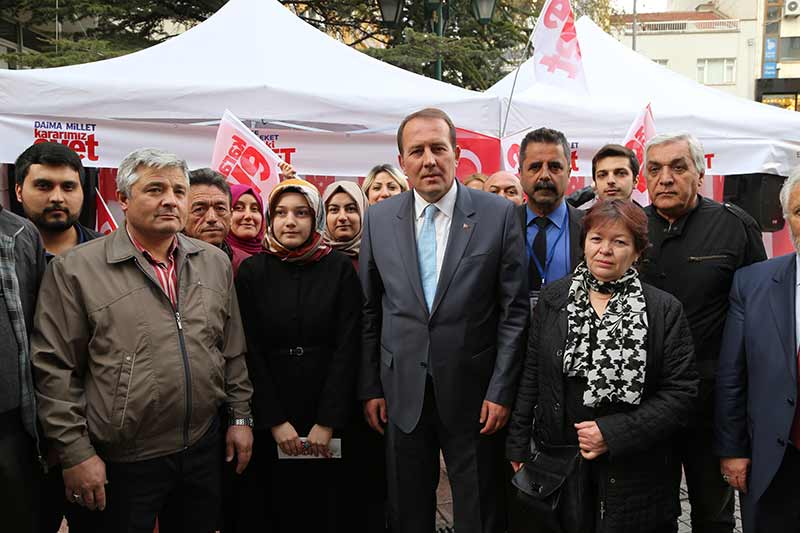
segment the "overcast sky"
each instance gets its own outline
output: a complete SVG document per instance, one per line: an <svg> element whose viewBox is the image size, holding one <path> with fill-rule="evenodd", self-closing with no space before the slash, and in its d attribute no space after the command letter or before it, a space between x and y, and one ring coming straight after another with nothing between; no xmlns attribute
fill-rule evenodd
<svg viewBox="0 0 800 533"><path fill-rule="evenodd" d="M666 0L637 0L637 12L657 12L664 11L666 4ZM633 6L633 0L611 0L615 7L622 10L627 13L631 13Z"/></svg>

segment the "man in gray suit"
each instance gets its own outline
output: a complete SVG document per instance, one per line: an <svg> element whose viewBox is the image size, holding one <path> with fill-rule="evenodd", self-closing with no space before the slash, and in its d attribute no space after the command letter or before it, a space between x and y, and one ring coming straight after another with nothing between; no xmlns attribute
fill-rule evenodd
<svg viewBox="0 0 800 533"><path fill-rule="evenodd" d="M493 435L506 424L517 381L523 332L528 317L525 249L521 229L513 204L499 197L463 187L454 178L459 155L454 124L442 110L426 109L405 117L398 130L399 162L415 189L370 207L365 220L359 267L365 298L360 396L365 402L365 413L372 427L383 434L386 425L390 512L393 533L429 532L434 528L440 448L444 455L453 494L455 528L460 533L504 531L506 522L502 507L501 475Z"/></svg>

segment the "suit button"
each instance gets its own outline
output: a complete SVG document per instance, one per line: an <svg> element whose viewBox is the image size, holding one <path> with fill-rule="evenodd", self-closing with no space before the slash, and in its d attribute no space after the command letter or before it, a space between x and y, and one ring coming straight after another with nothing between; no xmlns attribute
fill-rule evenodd
<svg viewBox="0 0 800 533"><path fill-rule="evenodd" d="M795 402L793 398L787 398L787 401L790 406L794 406L795 404Z"/></svg>
<svg viewBox="0 0 800 533"><path fill-rule="evenodd" d="M611 484L615 484L615 478L610 478L610 482Z"/></svg>
<svg viewBox="0 0 800 533"><path fill-rule="evenodd" d="M428 366L426 362L420 362L420 366L423 368L427 368Z"/></svg>
<svg viewBox="0 0 800 533"><path fill-rule="evenodd" d="M787 444L786 443L784 439L779 437L777 440L778 445L782 447L783 447Z"/></svg>

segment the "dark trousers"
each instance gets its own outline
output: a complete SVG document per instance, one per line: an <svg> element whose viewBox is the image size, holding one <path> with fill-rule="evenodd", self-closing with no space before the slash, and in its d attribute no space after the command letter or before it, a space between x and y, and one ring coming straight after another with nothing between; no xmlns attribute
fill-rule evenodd
<svg viewBox="0 0 800 533"><path fill-rule="evenodd" d="M222 454L219 423L215 421L210 430L196 443L185 450L163 457L130 463L107 462L107 507L103 514L104 520L103 533L152 533L158 516L160 533L207 533L217 529L221 496L221 482Z"/></svg>
<svg viewBox="0 0 800 533"><path fill-rule="evenodd" d="M755 526L754 531L745 533L800 533L800 451L788 444L782 463L775 476L767 489L756 504L757 511L754 517ZM743 508L743 513L747 512Z"/></svg>
<svg viewBox="0 0 800 533"><path fill-rule="evenodd" d="M497 463L495 437L480 435L477 417L475 426L453 431L445 427L439 417L432 385L429 378L426 388L424 404L419 424L411 433L404 433L390 421L387 426L387 465L391 530L395 533L425 533L434 531L436 508L436 490L439 479L439 450L443 452L453 496L454 527L460 533L492 533L505 531L504 491L498 489L502 481L502 474Z"/></svg>
<svg viewBox="0 0 800 533"><path fill-rule="evenodd" d="M50 467L47 474L43 476L41 486L39 502L40 508L40 515L39 533L54 533L58 532L63 519L67 520L70 533L102 533L101 524L101 511L92 511L75 503L70 502L66 499L62 471L60 464Z"/></svg>
<svg viewBox="0 0 800 533"><path fill-rule="evenodd" d="M712 454L712 429L699 425L682 432L676 439L678 451L684 470L691 508L691 523L693 533L732 533L735 524L734 513L734 491L721 477L719 458Z"/></svg>
<svg viewBox="0 0 800 533"><path fill-rule="evenodd" d="M0 413L0 528L4 531L26 533L36 533L38 525L38 492L41 479L41 468L37 461L34 441L23 428L19 409Z"/></svg>

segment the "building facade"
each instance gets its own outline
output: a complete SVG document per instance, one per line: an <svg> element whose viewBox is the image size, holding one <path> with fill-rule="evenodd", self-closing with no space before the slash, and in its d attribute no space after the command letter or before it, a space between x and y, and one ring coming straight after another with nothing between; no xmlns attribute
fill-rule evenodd
<svg viewBox="0 0 800 533"><path fill-rule="evenodd" d="M667 5L667 10L659 13L643 13L636 16L635 49L655 62L708 86L714 87L744 98L753 99L756 92L756 79L760 77L761 61L763 45L763 8L759 7L766 0L724 0L700 2L696 0L671 0ZM634 48L634 27L632 15L624 15L618 19L614 33L619 40L630 47Z"/></svg>

